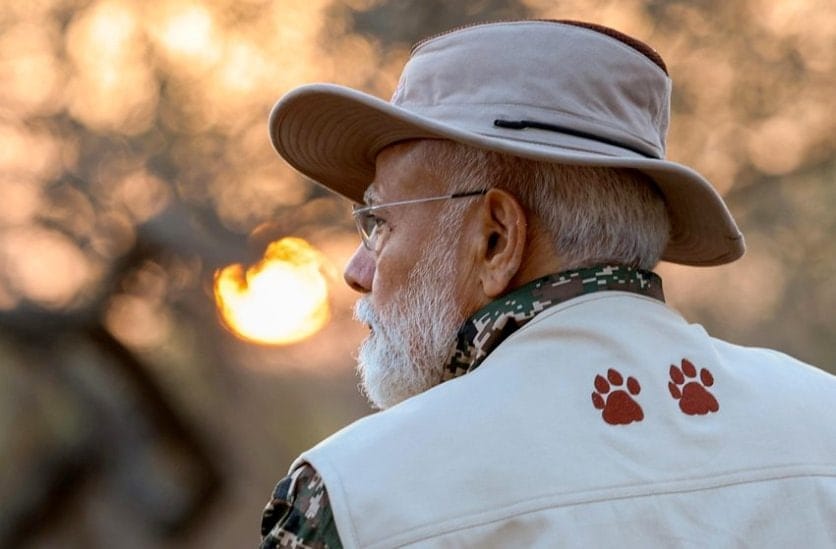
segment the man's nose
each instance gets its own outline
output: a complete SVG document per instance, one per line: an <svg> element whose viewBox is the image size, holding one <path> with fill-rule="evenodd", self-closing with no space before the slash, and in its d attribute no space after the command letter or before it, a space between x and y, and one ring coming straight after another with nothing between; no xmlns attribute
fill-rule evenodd
<svg viewBox="0 0 836 549"><path fill-rule="evenodd" d="M356 291L362 293L367 293L371 292L373 279L375 271L375 263L373 253L365 248L361 243L355 251L345 267L344 274L344 279L349 286Z"/></svg>

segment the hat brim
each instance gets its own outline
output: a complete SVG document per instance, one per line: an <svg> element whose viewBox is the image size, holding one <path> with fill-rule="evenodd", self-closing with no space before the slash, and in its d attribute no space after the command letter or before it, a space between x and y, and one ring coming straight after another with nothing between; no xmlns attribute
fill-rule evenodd
<svg viewBox="0 0 836 549"><path fill-rule="evenodd" d="M400 141L423 138L452 140L475 147L537 160L574 165L629 168L637 169L652 178L665 198L671 221L672 234L662 259L686 265L707 266L725 264L742 256L745 250L743 237L721 197L707 180L690 168L670 161L645 157L636 152L588 138L550 132L548 142L537 142L537 134L486 126L483 130L477 132L427 117L350 88L331 84L311 84L295 89L283 97L273 108L269 122L270 138L275 149L289 164L306 176L354 202L363 202L363 194L374 177L376 156L383 148Z"/></svg>

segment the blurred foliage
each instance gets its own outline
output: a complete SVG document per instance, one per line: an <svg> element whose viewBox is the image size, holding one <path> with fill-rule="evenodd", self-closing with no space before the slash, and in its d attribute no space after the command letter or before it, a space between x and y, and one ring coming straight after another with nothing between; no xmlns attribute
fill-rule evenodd
<svg viewBox="0 0 836 549"><path fill-rule="evenodd" d="M389 49L393 47L408 48L417 42L429 36L447 31L458 26L472 24L475 20L482 21L529 18L535 15L524 2L512 0L467 0L452 2L441 0L404 0L399 2L370 2L365 5L361 3L334 3L329 13L335 24L345 26L347 31L368 37L379 42L381 47Z"/></svg>
<svg viewBox="0 0 836 549"><path fill-rule="evenodd" d="M267 348L243 343L219 326L211 300L212 274L224 264L255 261L272 239L287 235L307 237L339 268L356 243L346 203L301 178L274 156L266 135L266 117L274 101L293 86L313 81L337 82L388 98L413 41L457 25L489 20L529 17L588 20L616 27L653 45L667 61L675 87L668 156L703 172L723 194L747 237L748 255L732 265L708 270L661 265L669 301L718 336L747 344L772 346L833 371L836 357L835 223L836 133L836 5L825 0L558 0L347 0L34 0L0 4L0 337L0 465L0 498L15 493L18 507L0 510L0 547L23 515L36 517L63 478L75 505L51 505L52 514L27 532L32 546L236 546L255 542L260 511L272 484L297 452L368 410L353 388L351 353L364 331L350 321L351 292L331 280L333 320L320 334L291 347ZM202 440L227 489L201 524L170 541L142 524L178 521L177 501L189 506L190 480L176 472L201 452L173 444L145 396L144 374L169 413ZM153 479L139 496L150 514L144 518L121 496L141 479ZM106 333L136 361L122 368L96 335ZM100 452L102 446L137 449L137 454ZM123 395L130 403L108 401L107 394ZM117 460L111 469L94 465L104 459Z"/></svg>

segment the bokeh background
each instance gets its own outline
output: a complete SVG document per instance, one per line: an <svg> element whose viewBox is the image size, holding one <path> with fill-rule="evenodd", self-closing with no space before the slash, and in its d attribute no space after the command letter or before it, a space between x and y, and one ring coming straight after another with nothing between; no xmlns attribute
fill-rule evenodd
<svg viewBox="0 0 836 549"><path fill-rule="evenodd" d="M298 176L274 155L267 140L266 117L274 101L293 86L313 81L338 82L389 98L413 41L453 26L488 20L527 17L584 19L613 26L651 43L666 59L675 85L668 157L699 168L722 192L748 239L748 255L730 266L704 269L661 265L669 302L716 335L740 343L777 348L833 372L836 365L836 232L836 120L836 4L828 0L423 0L7 0L0 4L0 505L0 547L220 548L256 546L261 509L295 454L370 410L356 390L352 354L365 331L350 320L354 296L342 285L339 274L357 241L346 203ZM218 320L212 289L215 271L229 264L258 262L270 241L286 236L302 237L321 251L330 295L330 322L313 336L288 346L258 345L238 338ZM273 306L277 319L291 306Z"/></svg>

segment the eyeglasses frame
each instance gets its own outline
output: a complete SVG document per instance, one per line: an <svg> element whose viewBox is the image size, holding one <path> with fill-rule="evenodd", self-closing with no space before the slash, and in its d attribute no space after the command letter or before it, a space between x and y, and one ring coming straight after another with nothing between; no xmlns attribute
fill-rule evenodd
<svg viewBox="0 0 836 549"><path fill-rule="evenodd" d="M374 229L367 231L363 224L363 219L375 218L373 212L380 209L413 204L452 199L485 195L489 190L488 188L472 191L465 191L444 195L422 198L405 200L373 205L357 205L353 206L352 213L358 233L359 233L364 247L370 251L375 251L372 242Z"/></svg>

